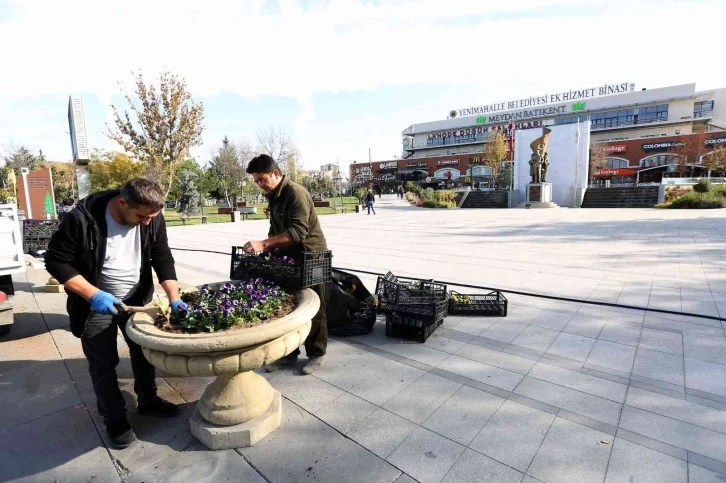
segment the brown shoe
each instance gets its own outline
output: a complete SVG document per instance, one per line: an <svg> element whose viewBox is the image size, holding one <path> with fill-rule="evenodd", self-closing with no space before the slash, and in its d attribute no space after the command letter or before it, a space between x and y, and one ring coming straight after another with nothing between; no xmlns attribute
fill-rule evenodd
<svg viewBox="0 0 726 483"><path fill-rule="evenodd" d="M325 356L320 356L318 357L309 358L309 359L302 369L302 374L306 375L310 375L314 373L317 369L321 367Z"/></svg>

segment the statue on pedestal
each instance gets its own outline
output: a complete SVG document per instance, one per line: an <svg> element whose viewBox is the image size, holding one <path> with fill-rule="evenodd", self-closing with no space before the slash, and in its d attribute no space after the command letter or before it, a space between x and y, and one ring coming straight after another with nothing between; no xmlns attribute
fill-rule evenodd
<svg viewBox="0 0 726 483"><path fill-rule="evenodd" d="M545 183L546 181L549 164L549 155L546 150L551 132L551 130L543 126L543 134L532 142L530 145L533 153L529 161L530 167L530 174L532 178L531 184Z"/></svg>

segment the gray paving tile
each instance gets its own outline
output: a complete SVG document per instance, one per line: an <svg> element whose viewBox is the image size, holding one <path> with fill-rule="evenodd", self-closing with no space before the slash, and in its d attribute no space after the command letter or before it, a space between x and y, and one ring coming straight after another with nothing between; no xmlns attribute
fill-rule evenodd
<svg viewBox="0 0 726 483"><path fill-rule="evenodd" d="M485 330L492 326L496 322L482 318L472 317L460 321L454 326L454 330L476 336L481 334Z"/></svg>
<svg viewBox="0 0 726 483"><path fill-rule="evenodd" d="M521 380L523 376L519 374L492 366L467 359L454 355L452 355L442 363L439 367L444 370L458 374L495 387L509 391L513 390Z"/></svg>
<svg viewBox="0 0 726 483"><path fill-rule="evenodd" d="M51 481L119 481L118 476L88 413L85 407L76 408L72 407L25 423L10 430L0 432L0 481L36 482Z"/></svg>
<svg viewBox="0 0 726 483"><path fill-rule="evenodd" d="M597 338L606 322L606 320L597 318L588 317L584 317L580 315L576 315L563 330L563 332L593 338Z"/></svg>
<svg viewBox="0 0 726 483"><path fill-rule="evenodd" d="M202 445L195 445L135 474L123 482L126 483L139 483L166 482L171 483L202 482L215 483L220 481L246 483L262 483L266 481L245 461L243 457L232 449L219 451L209 450ZM309 473L314 475L314 470Z"/></svg>
<svg viewBox="0 0 726 483"><path fill-rule="evenodd" d="M466 449L459 459L454 465L442 481L444 483L470 483L487 482L510 483L520 483L523 476L523 474L511 468L483 455L469 449Z"/></svg>
<svg viewBox="0 0 726 483"><path fill-rule="evenodd" d="M383 409L379 408L359 424L349 431L348 436L378 456L385 459L389 455L417 428L417 425L401 417Z"/></svg>
<svg viewBox="0 0 726 483"><path fill-rule="evenodd" d="M449 353L442 351L436 350L421 344L401 343L387 343L379 346L380 349L411 359L415 361L433 366L436 366L448 357Z"/></svg>
<svg viewBox="0 0 726 483"><path fill-rule="evenodd" d="M617 429L616 436L634 443L674 457L683 461L687 461L687 450L673 446L651 438L624 429L621 427Z"/></svg>
<svg viewBox="0 0 726 483"><path fill-rule="evenodd" d="M494 324L477 335L489 338L503 342L510 343L528 326L520 323L503 321Z"/></svg>
<svg viewBox="0 0 726 483"><path fill-rule="evenodd" d="M424 421L423 426L456 442L466 446L470 443L505 400L501 398L464 385L449 399Z"/></svg>
<svg viewBox="0 0 726 483"><path fill-rule="evenodd" d="M404 473L403 473L392 483L418 483L417 481L408 475Z"/></svg>
<svg viewBox="0 0 726 483"><path fill-rule="evenodd" d="M79 404L81 400L63 361L58 360L35 365L8 373L0 377L0 384L3 394L0 398L0 429L8 428L69 407Z"/></svg>
<svg viewBox="0 0 726 483"><path fill-rule="evenodd" d="M693 464L688 464L689 474L689 483L721 483L726 482L726 474L712 471Z"/></svg>
<svg viewBox="0 0 726 483"><path fill-rule="evenodd" d="M559 331L533 326L529 326L520 333L512 342L512 344L534 350L540 353L544 353L555 339L559 333Z"/></svg>
<svg viewBox="0 0 726 483"><path fill-rule="evenodd" d="M701 467L720 474L726 476L726 462L720 461L715 460L696 453L688 451L688 463L697 465Z"/></svg>
<svg viewBox="0 0 726 483"><path fill-rule="evenodd" d="M691 451L722 461L726 461L726 435L663 416L625 405L623 409L620 425L624 429Z"/></svg>
<svg viewBox="0 0 726 483"><path fill-rule="evenodd" d="M614 374L620 372L613 369L603 368L599 366L591 365L586 365L579 371L584 374L588 374L599 378L608 380L622 384L628 385L630 381L629 377L624 377Z"/></svg>
<svg viewBox="0 0 726 483"><path fill-rule="evenodd" d="M511 393L508 398L508 400L530 407L530 408L556 416L562 410L555 406L533 399L527 397L519 394Z"/></svg>
<svg viewBox="0 0 726 483"><path fill-rule="evenodd" d="M578 361L585 362L597 339L566 333L561 333L548 349L546 354L551 354L572 359Z"/></svg>
<svg viewBox="0 0 726 483"><path fill-rule="evenodd" d="M425 374L386 403L382 407L417 424L421 424L462 386L460 383L454 382L434 374Z"/></svg>
<svg viewBox="0 0 726 483"><path fill-rule="evenodd" d="M639 348L636 355L632 373L679 386L684 386L684 374L683 357L647 349Z"/></svg>
<svg viewBox="0 0 726 483"><path fill-rule="evenodd" d="M426 341L426 346L432 349L452 354L455 353L464 346L468 342L464 342L457 340L445 337L436 332Z"/></svg>
<svg viewBox="0 0 726 483"><path fill-rule="evenodd" d="M551 311L546 311L539 315L532 321L531 325L558 331L562 331L565 327L573 318L574 314Z"/></svg>
<svg viewBox="0 0 726 483"><path fill-rule="evenodd" d="M640 337L641 327L640 325L622 322L611 322L606 323L603 327L597 339L633 346L637 346Z"/></svg>
<svg viewBox="0 0 726 483"><path fill-rule="evenodd" d="M522 483L545 483L528 475L525 475L521 482Z"/></svg>
<svg viewBox="0 0 726 483"><path fill-rule="evenodd" d="M469 343L475 336L475 335L455 330L455 329L446 328L442 326L435 332L442 336L448 338L452 340L459 341L465 343ZM447 320L447 326L448 324L448 318Z"/></svg>
<svg viewBox="0 0 726 483"><path fill-rule="evenodd" d="M584 416L561 409L560 409L556 416L592 429L615 436L617 429L615 426L604 423Z"/></svg>
<svg viewBox="0 0 726 483"><path fill-rule="evenodd" d="M617 425L620 413L621 405L615 402L570 389L533 378L526 377L516 389L515 393L594 419L612 425Z"/></svg>
<svg viewBox="0 0 726 483"><path fill-rule="evenodd" d="M381 405L399 393L420 377L426 373L422 370L399 363L391 362L390 363L382 365L382 369L374 373L373 376L359 382L348 391L351 393L376 405Z"/></svg>
<svg viewBox="0 0 726 483"><path fill-rule="evenodd" d="M543 362L570 370L577 371L581 370L584 366L583 362L570 359L552 354L547 353L539 358L538 362Z"/></svg>
<svg viewBox="0 0 726 483"><path fill-rule="evenodd" d="M313 413L322 420L340 432L346 434L354 427L374 412L378 407L360 398L349 393L344 393L319 409Z"/></svg>
<svg viewBox="0 0 726 483"><path fill-rule="evenodd" d="M498 410L472 442L469 447L475 450L522 472L526 471L539 448L541 443L555 418L555 416L512 401L506 401Z"/></svg>
<svg viewBox="0 0 726 483"><path fill-rule="evenodd" d="M491 386L487 384L476 381L467 377L437 368L433 368L431 373L476 389L503 398L508 398L511 392Z"/></svg>
<svg viewBox="0 0 726 483"><path fill-rule="evenodd" d="M437 483L441 481L464 451L465 447L460 445L424 428L419 427L387 458L389 462L422 483Z"/></svg>
<svg viewBox="0 0 726 483"><path fill-rule="evenodd" d="M528 359L505 353L499 350L495 350L483 348L472 344L468 344L456 352L456 355L467 359L474 360L483 363L525 375L533 367L536 362Z"/></svg>
<svg viewBox="0 0 726 483"><path fill-rule="evenodd" d="M283 400L282 426L252 447L236 449L258 472L265 475L266 481L282 482L309 481L336 483L357 483L361 481L381 483L390 483L400 475L400 471L354 442L349 440L327 425L289 401ZM387 430L382 427L378 435Z"/></svg>
<svg viewBox="0 0 726 483"><path fill-rule="evenodd" d="M682 421L708 429L726 434L726 412L708 407L683 399L674 398L664 395L633 387L628 392L626 404L634 407Z"/></svg>
<svg viewBox="0 0 726 483"><path fill-rule="evenodd" d="M271 385L276 389L281 392L282 395L308 411L313 412L334 400L343 393L343 390L316 377L306 377L296 372L286 371L280 371L271 381Z"/></svg>
<svg viewBox="0 0 726 483"><path fill-rule="evenodd" d="M721 410L726 411L726 403L700 397L689 393L689 389L685 395L685 399L694 403L713 408Z"/></svg>
<svg viewBox="0 0 726 483"><path fill-rule="evenodd" d="M557 418L554 422L527 472L534 477L546 482L573 483L601 483L604 479L612 445L600 443L604 440L611 440L612 437L604 433L587 428L572 422Z"/></svg>
<svg viewBox="0 0 726 483"><path fill-rule="evenodd" d="M628 374L631 372L636 352L636 348L628 345L602 340L597 340L594 345L590 353L586 363L617 370Z"/></svg>
<svg viewBox="0 0 726 483"><path fill-rule="evenodd" d="M685 399L686 393L683 391L676 391L662 387L662 385L656 385L642 382L636 379L631 379L630 386L665 395L670 397L677 398ZM635 377L639 378L639 376L635 376Z"/></svg>
<svg viewBox="0 0 726 483"><path fill-rule="evenodd" d="M726 365L726 339L707 337L699 337L689 334L683 336L684 344L685 356L689 358L703 360Z"/></svg>
<svg viewBox="0 0 726 483"><path fill-rule="evenodd" d="M687 466L686 462L617 437L614 444L606 476L605 483L688 483Z"/></svg>
<svg viewBox="0 0 726 483"><path fill-rule="evenodd" d="M679 355L683 355L683 335L660 330L655 330L647 328L643 328L640 340L639 347Z"/></svg>
<svg viewBox="0 0 726 483"><path fill-rule="evenodd" d="M686 387L713 394L726 398L726 366L709 362L686 358L685 360L686 382Z"/></svg>
<svg viewBox="0 0 726 483"><path fill-rule="evenodd" d="M543 363L537 363L529 373L529 377L535 378L556 384L572 389L621 403L625 401L627 386L622 384L599 378L591 375L573 371Z"/></svg>

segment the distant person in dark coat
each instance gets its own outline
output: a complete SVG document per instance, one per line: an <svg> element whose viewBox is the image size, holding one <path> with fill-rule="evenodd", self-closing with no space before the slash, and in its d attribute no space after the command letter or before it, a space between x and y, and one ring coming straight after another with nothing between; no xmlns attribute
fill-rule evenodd
<svg viewBox="0 0 726 483"><path fill-rule="evenodd" d="M366 205L368 210L368 214L369 216L372 210L374 215L376 214L374 208L375 195L374 195L373 191L369 189L369 190L366 195Z"/></svg>

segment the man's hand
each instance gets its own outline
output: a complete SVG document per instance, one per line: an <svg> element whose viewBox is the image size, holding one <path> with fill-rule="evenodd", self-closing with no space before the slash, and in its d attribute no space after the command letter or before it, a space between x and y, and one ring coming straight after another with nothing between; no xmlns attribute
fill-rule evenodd
<svg viewBox="0 0 726 483"><path fill-rule="evenodd" d="M249 254L253 254L258 253L264 251L265 247L265 241L248 241L243 247L244 252Z"/></svg>
<svg viewBox="0 0 726 483"><path fill-rule="evenodd" d="M188 305L186 303L179 299L174 301L170 303L170 306L173 314L180 310L184 311L188 311L189 309Z"/></svg>
<svg viewBox="0 0 726 483"><path fill-rule="evenodd" d="M121 301L109 293L99 290L89 299L92 309L97 313L103 315L115 315L119 313L115 305L117 304L121 304Z"/></svg>

